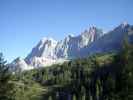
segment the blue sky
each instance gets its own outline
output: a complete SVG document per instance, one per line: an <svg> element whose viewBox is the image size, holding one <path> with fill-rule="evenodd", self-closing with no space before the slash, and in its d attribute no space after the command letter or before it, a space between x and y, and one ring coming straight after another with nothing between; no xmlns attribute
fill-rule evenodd
<svg viewBox="0 0 133 100"><path fill-rule="evenodd" d="M9 62L20 55L23 59L26 56L42 37L52 37L57 40L61 40L62 39L69 34L76 34L74 35L81 34L79 33L90 26L94 25L105 30L106 31L113 28L118 25L123 21L127 21L131 24L133 24L133 0L0 0L0 52L3 52L5 58Z"/></svg>

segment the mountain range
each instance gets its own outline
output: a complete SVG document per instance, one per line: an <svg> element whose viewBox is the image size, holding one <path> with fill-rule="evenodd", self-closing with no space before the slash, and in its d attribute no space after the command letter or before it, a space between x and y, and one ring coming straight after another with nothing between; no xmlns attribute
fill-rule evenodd
<svg viewBox="0 0 133 100"><path fill-rule="evenodd" d="M11 70L16 71L30 70L31 69L40 67L44 67L49 66L53 64L59 64L65 62L63 61L68 61L72 59L87 57L93 54L99 53L114 52L119 52L122 48L122 44L125 37L126 36L128 36L129 41L133 43L133 26L128 24L127 22L123 22L123 23L117 26L117 27L110 31L105 33L103 33L102 29L100 29L96 27L93 26L88 29L87 29L80 34L81 35L75 36L69 35L64 39L60 41L57 41L51 38L42 38L39 42L32 50L27 56L25 59L23 59L19 57L14 60L10 65Z"/></svg>

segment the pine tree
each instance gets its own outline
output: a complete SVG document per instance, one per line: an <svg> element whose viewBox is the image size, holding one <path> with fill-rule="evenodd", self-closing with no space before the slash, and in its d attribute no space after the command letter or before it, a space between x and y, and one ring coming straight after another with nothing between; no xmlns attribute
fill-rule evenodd
<svg viewBox="0 0 133 100"><path fill-rule="evenodd" d="M0 54L0 100L13 100L13 94L12 96L13 90L12 91L13 88L13 84L10 82L11 76L9 72L8 67L6 64L6 62L3 58L3 56L1 52Z"/></svg>
<svg viewBox="0 0 133 100"><path fill-rule="evenodd" d="M121 100L133 100L133 47L128 43L128 39L126 38L125 37L123 48L123 50L120 57L120 64L119 64L121 69L120 70L120 74L118 78L119 78L119 81L117 81L119 88L118 96L120 99Z"/></svg>

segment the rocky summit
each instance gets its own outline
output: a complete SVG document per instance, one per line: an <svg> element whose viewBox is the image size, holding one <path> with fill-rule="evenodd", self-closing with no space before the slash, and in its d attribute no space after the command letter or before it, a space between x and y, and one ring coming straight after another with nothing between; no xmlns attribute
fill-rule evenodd
<svg viewBox="0 0 133 100"><path fill-rule="evenodd" d="M98 53L102 53L115 51L116 52L120 51L122 47L122 43L126 35L129 37L130 41L133 41L133 26L128 24L124 22L112 30L106 33L103 33L102 29L100 29L96 27L93 26L88 29L84 30L86 31L81 32L81 34L77 36L68 35L67 37L60 41L57 41L51 38L42 38L39 42L32 50L27 56L25 59L18 58L16 59L11 63L12 67L13 70L18 69L27 70L40 67L44 67L49 66L53 64L62 63L69 60L78 58L87 57L90 55Z"/></svg>

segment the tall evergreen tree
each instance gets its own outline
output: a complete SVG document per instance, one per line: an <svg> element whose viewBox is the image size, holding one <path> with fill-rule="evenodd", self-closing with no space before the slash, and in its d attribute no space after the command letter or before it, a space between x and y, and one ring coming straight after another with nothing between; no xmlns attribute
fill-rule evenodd
<svg viewBox="0 0 133 100"><path fill-rule="evenodd" d="M9 72L8 67L6 64L6 62L3 58L3 56L1 52L0 55L0 100L13 100L13 94L12 96L13 92L13 89L12 91L13 87L13 84L10 82L11 76Z"/></svg>
<svg viewBox="0 0 133 100"><path fill-rule="evenodd" d="M117 90L118 88L119 90L117 98L118 96L120 100L133 100L133 47L132 45L128 43L128 41L127 36L124 41L123 50L120 57L120 63L119 61L120 65L119 63L121 69L119 71L120 73L118 78L120 79L118 80L116 80L118 84L117 86Z"/></svg>

